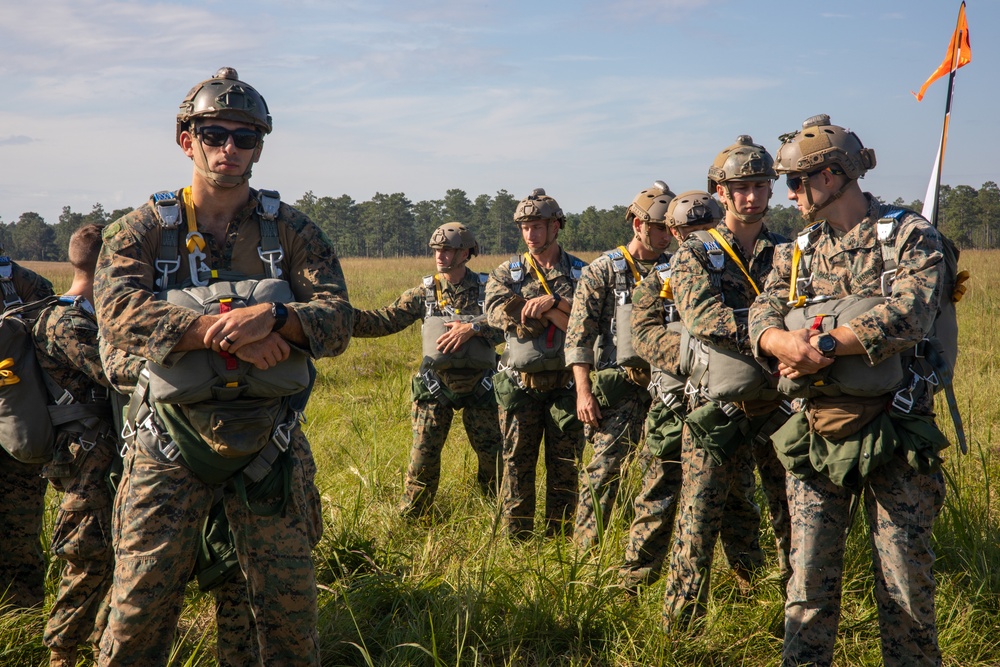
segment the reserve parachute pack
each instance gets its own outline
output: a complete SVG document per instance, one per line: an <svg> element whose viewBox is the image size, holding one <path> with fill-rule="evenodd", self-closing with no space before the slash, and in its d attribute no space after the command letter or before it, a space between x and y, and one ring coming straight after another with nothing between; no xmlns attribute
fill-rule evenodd
<svg viewBox="0 0 1000 667"><path fill-rule="evenodd" d="M615 300L615 311L611 323L611 341L604 341L601 335L595 343L595 356L598 370L613 367L648 369L650 365L636 353L632 345L631 333L632 293L634 289L643 279L639 272L634 259L624 245L606 253L611 262L615 278L614 290Z"/></svg>
<svg viewBox="0 0 1000 667"><path fill-rule="evenodd" d="M228 353L200 349L169 356L164 365L148 361L126 410L123 438L126 448L139 438L145 449L163 461L174 462L179 458L206 483L217 484L233 478L240 489L246 484L262 483L273 471L277 471L290 442L292 430L300 420L316 374L306 352L293 345L288 359L265 371ZM156 297L203 314L216 314L265 302L291 303L295 299L279 265L284 255L278 236L277 218L280 206L279 193L266 190L257 191L261 241L258 251L264 270L258 277L212 270L206 265L205 242L195 224L188 188L184 193L187 215L188 280L180 283L174 278L181 265L179 250L181 211L175 192L157 192L152 198L163 230L157 262Z"/></svg>
<svg viewBox="0 0 1000 667"><path fill-rule="evenodd" d="M541 336L526 339L520 337L514 332L506 332L506 347L501 358L500 366L501 370L511 369L524 373L566 370L564 354L565 332L551 323ZM510 258L509 267L514 294L520 295L526 269L524 265L517 256ZM571 277L574 285L580 280L585 263L576 258L572 258ZM525 263L534 268L541 284L547 294L553 294L539 270L535 266L530 254L525 252Z"/></svg>
<svg viewBox="0 0 1000 667"><path fill-rule="evenodd" d="M59 302L73 306L82 298L51 296L38 301L8 307L0 318L0 444L16 460L30 465L51 461L56 434L65 431L77 436L86 452L93 447L98 435L109 429L110 413L107 400L81 403L67 390L62 389L39 364L31 328L43 310ZM3 261L8 258L0 258L0 274L3 274Z"/></svg>
<svg viewBox="0 0 1000 667"><path fill-rule="evenodd" d="M965 293L969 272L958 268L959 251L952 241L938 231L942 242L942 287L939 308L929 334L914 347L876 366L877 372L885 374L885 380L899 380L889 391L893 392L891 408L908 415L922 395L944 391L961 450L967 451L966 438L952 383L958 352L958 329L956 305ZM811 320L804 310L833 311L841 307L837 300L813 295L811 269L813 235L821 229L821 222L808 227L799 234L793 247L792 268L788 305L793 308L786 317L786 329L805 328L801 322L817 322L816 317L824 312L815 312ZM881 205L876 226L876 234L883 266L880 278L881 299L891 295L898 263L896 243L898 229L905 216L916 214L907 209L889 205ZM810 376L796 385L796 390L825 395L838 395L838 384L840 393L848 394L855 385L864 386L872 373L863 362L844 370L833 370L834 366L847 367L853 356L836 358L826 375ZM839 317L843 323L850 319L846 311ZM825 322L821 326L825 332L833 327ZM802 386L813 385L807 390Z"/></svg>
<svg viewBox="0 0 1000 667"><path fill-rule="evenodd" d="M699 395L711 401L723 403L778 399L777 380L762 367L753 357L703 342L692 336L686 327L682 330L680 371L688 377L685 392L693 398ZM717 229L691 232L703 245L708 255L708 268L711 284L720 289L727 254L741 271L752 288L759 295L760 290L739 257ZM739 324L745 328L748 309L734 309L733 313Z"/></svg>
<svg viewBox="0 0 1000 667"><path fill-rule="evenodd" d="M437 349L436 340L448 331L447 322L483 322L483 308L485 300L485 286L489 275L478 273L479 292L477 300L478 313L461 313L445 300L439 281L444 278L436 274L423 277L423 285L425 292L425 314L421 329L423 366L436 372L454 369L485 370L496 369L496 350L483 336L474 336L459 349L449 353L444 353Z"/></svg>

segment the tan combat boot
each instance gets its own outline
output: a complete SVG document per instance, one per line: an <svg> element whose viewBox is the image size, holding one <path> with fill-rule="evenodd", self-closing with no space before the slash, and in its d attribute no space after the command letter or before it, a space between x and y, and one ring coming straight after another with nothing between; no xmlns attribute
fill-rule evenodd
<svg viewBox="0 0 1000 667"><path fill-rule="evenodd" d="M77 649L75 646L68 648L51 648L49 666L52 667L75 667L77 660Z"/></svg>

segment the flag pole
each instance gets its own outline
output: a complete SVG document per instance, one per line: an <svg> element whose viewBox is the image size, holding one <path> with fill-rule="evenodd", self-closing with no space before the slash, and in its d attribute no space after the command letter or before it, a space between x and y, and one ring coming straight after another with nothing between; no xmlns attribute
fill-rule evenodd
<svg viewBox="0 0 1000 667"><path fill-rule="evenodd" d="M965 8L965 0L961 3L954 35L956 47L953 52L949 70L948 86L942 132L936 160L928 187L922 212L923 216L930 221L935 228L938 226L938 200L940 191L941 179L953 98L955 77L958 69L961 52L960 46L963 38L962 19Z"/></svg>

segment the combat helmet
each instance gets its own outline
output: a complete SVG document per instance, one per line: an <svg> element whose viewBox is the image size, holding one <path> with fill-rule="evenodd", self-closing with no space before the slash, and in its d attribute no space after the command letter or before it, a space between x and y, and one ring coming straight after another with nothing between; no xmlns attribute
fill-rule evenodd
<svg viewBox="0 0 1000 667"><path fill-rule="evenodd" d="M666 215L666 225L673 227L718 223L724 215L723 209L719 202L706 191L690 190L677 195L671 202Z"/></svg>
<svg viewBox="0 0 1000 667"><path fill-rule="evenodd" d="M433 233L428 244L430 248L441 249L469 250L469 259L479 253L479 246L474 236L463 223L456 222L447 222L438 227Z"/></svg>
<svg viewBox="0 0 1000 667"><path fill-rule="evenodd" d="M721 186L725 192L722 203L728 210L732 196L728 183L747 181L775 181L778 176L774 169L774 159L763 146L755 143L750 135L740 135L734 143L719 153L708 171L707 188L708 192L717 192L717 186ZM749 214L741 214L733 208L732 212L735 217L745 223L752 224L759 222L769 210L767 206L761 213Z"/></svg>
<svg viewBox="0 0 1000 667"><path fill-rule="evenodd" d="M634 219L638 219L647 223L653 223L666 224L667 209L675 196L665 181L657 180L651 187L643 190L635 196L626 213L626 222L631 225Z"/></svg>
<svg viewBox="0 0 1000 667"><path fill-rule="evenodd" d="M257 150L262 146L264 136L272 131L272 119L265 100L253 87L239 79L237 71L229 66L218 69L213 77L194 85L180 104L175 127L175 140L180 145L182 132L190 129L194 120L200 118L215 118L243 122L254 126L261 134ZM233 187L247 181L251 177L252 162L242 177L219 174L198 168L199 172L222 187ZM204 150L199 141L195 142L202 154Z"/></svg>
<svg viewBox="0 0 1000 667"><path fill-rule="evenodd" d="M545 194L544 188L535 188L530 195L520 201L515 209L514 220L518 225L525 222L551 219L558 220L561 230L565 225L566 217L556 200Z"/></svg>
<svg viewBox="0 0 1000 667"><path fill-rule="evenodd" d="M850 185L876 166L876 158L874 150L863 146L861 141L853 131L831 124L829 114L818 114L803 121L801 130L784 134L779 137L781 142L775 165L776 172L783 174L801 174L804 190L809 206L802 214L810 222L815 221L818 212L842 196ZM812 190L808 187L809 177L827 168L834 174L845 175L847 179L838 191L817 206L812 199Z"/></svg>

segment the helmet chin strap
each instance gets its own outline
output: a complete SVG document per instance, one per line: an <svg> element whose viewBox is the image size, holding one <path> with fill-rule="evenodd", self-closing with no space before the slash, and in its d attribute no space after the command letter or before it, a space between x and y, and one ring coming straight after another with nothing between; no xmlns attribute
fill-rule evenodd
<svg viewBox="0 0 1000 667"><path fill-rule="evenodd" d="M733 214L737 219L745 224L755 224L761 221L769 211L769 203L761 213L747 214L742 214L737 211L735 203L732 196L729 184L725 182L724 186L727 197L723 200L724 207ZM772 188L769 184L769 190L768 201L770 201L772 192Z"/></svg>
<svg viewBox="0 0 1000 667"><path fill-rule="evenodd" d="M235 176L213 172L199 165L197 161L194 162L195 170L203 177L212 182L218 187L225 189L237 187L242 185L248 182L252 174L253 160L251 160L242 176ZM203 161L207 166L208 161L203 147L199 139L193 142Z"/></svg>
<svg viewBox="0 0 1000 667"><path fill-rule="evenodd" d="M807 200L809 204L809 208L801 215L810 223L816 222L818 213L825 208L841 197L852 182L850 179L846 180L839 190L826 199L824 202L818 205L814 203L811 190L808 186L809 180L808 174L804 174L802 178L802 186L805 190Z"/></svg>
<svg viewBox="0 0 1000 667"><path fill-rule="evenodd" d="M636 232L634 236L637 241L639 242L642 247L651 253L656 253L661 252L657 248L653 247L650 241L649 224L644 221L640 227L640 231L645 226L646 232L644 236L641 231Z"/></svg>

